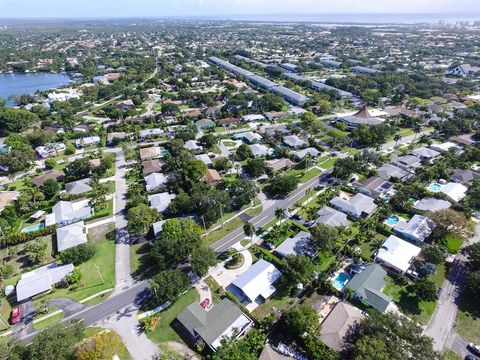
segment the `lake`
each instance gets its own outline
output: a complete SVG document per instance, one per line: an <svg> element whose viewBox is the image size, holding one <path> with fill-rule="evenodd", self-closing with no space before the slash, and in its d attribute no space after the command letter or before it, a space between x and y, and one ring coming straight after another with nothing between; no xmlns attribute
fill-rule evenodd
<svg viewBox="0 0 480 360"><path fill-rule="evenodd" d="M60 73L38 72L40 73L22 73L0 74L0 97L7 99L11 95L33 94L36 90L48 90L57 88L68 84L71 80L70 75Z"/></svg>

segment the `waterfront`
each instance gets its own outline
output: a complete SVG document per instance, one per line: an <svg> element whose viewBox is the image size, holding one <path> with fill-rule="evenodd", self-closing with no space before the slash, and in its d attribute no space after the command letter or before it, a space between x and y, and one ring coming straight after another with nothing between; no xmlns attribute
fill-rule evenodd
<svg viewBox="0 0 480 360"><path fill-rule="evenodd" d="M40 72L38 73L22 73L0 74L0 97L7 99L12 95L32 94L39 90L43 91L60 87L68 84L71 80L70 76L64 73L58 73Z"/></svg>

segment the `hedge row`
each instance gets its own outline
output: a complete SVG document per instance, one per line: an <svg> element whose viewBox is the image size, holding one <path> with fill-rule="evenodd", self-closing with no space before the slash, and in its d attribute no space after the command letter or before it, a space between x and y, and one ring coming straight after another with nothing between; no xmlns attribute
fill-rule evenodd
<svg viewBox="0 0 480 360"><path fill-rule="evenodd" d="M56 232L56 226L52 225L44 228L40 230L31 232L24 233L20 233L8 236L0 244L0 249L8 246L12 246L24 243L36 239L36 238L53 234Z"/></svg>

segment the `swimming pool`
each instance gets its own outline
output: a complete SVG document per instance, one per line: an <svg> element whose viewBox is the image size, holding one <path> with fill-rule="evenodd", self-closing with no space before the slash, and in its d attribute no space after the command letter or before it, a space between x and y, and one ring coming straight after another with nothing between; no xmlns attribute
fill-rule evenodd
<svg viewBox="0 0 480 360"><path fill-rule="evenodd" d="M27 233L37 231L42 229L46 226L42 223L39 223L25 228L20 232L25 233Z"/></svg>
<svg viewBox="0 0 480 360"><path fill-rule="evenodd" d="M397 224L400 220L400 218L396 215L391 215L388 219L387 217L386 223L391 226L393 226Z"/></svg>
<svg viewBox="0 0 480 360"><path fill-rule="evenodd" d="M336 289L341 291L345 286L348 281L350 280L350 276L348 273L344 272L340 272L332 281L333 285Z"/></svg>
<svg viewBox="0 0 480 360"><path fill-rule="evenodd" d="M439 192L442 186L440 183L433 183L428 186L428 190L435 193Z"/></svg>

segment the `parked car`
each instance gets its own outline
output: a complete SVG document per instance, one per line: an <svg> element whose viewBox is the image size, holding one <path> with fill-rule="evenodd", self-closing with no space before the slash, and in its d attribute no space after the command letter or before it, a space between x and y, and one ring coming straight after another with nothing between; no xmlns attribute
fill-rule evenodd
<svg viewBox="0 0 480 360"><path fill-rule="evenodd" d="M21 311L20 306L15 306L12 310L11 314L10 321L12 325L17 324L21 319Z"/></svg>
<svg viewBox="0 0 480 360"><path fill-rule="evenodd" d="M467 355L465 358L465 360L477 360L479 359L474 356L472 355Z"/></svg>
<svg viewBox="0 0 480 360"><path fill-rule="evenodd" d="M204 309L205 309L209 306L210 302L210 300L208 299L204 299L200 304L200 306Z"/></svg>
<svg viewBox="0 0 480 360"><path fill-rule="evenodd" d="M473 344L475 343L471 343L467 345L467 349L472 353L478 356L480 356L480 346L478 345Z"/></svg>

